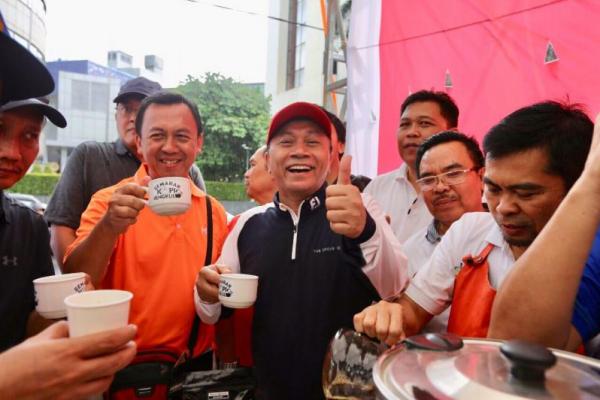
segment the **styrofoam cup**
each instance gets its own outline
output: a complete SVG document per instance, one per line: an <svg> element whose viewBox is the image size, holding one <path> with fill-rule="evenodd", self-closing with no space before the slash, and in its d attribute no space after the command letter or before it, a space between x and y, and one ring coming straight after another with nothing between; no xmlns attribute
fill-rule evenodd
<svg viewBox="0 0 600 400"><path fill-rule="evenodd" d="M252 306L256 301L258 282L258 276L247 274L231 273L220 275L219 290L219 301L225 306L232 308L246 308Z"/></svg>
<svg viewBox="0 0 600 400"><path fill-rule="evenodd" d="M59 275L55 275L38 278L33 280L36 303L36 311L43 317L49 319L56 319L66 317L66 310L64 300L67 296L85 291L85 273L81 272L73 273Z"/></svg>
<svg viewBox="0 0 600 400"><path fill-rule="evenodd" d="M191 189L189 179L184 177L164 177L151 180L148 185L148 204L155 213L164 216L181 214L187 211L191 204Z"/></svg>
<svg viewBox="0 0 600 400"><path fill-rule="evenodd" d="M71 337L76 337L122 327L128 324L129 317L130 303L133 296L131 292L120 290L95 290L72 295L66 298L64 302L66 306L69 329L69 333Z"/></svg>

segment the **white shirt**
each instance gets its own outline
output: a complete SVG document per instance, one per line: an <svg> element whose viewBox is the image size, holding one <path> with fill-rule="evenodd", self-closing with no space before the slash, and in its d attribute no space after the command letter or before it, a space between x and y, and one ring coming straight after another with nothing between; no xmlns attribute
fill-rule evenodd
<svg viewBox="0 0 600 400"><path fill-rule="evenodd" d="M374 197L385 214L390 216L392 230L400 242L403 243L411 236L430 222L433 217L430 213L421 195L418 195L408 179L408 166L404 163L400 168L374 178L367 186L364 192L369 194Z"/></svg>
<svg viewBox="0 0 600 400"><path fill-rule="evenodd" d="M428 236L428 230L435 229L433 218L428 225L409 238L404 245L404 252L408 258L408 264L409 276L412 280L417 273L429 260L440 241L435 239L440 238L436 231ZM430 332L446 332L448 323L450 309L448 308L441 314L433 317L429 322L422 330L423 333Z"/></svg>
<svg viewBox="0 0 600 400"><path fill-rule="evenodd" d="M455 277L462 267L462 258L469 255L476 256L490 243L494 245L487 259L489 263L489 280L493 288L498 288L515 261L514 257L508 244L503 238L502 233L491 214L484 212L472 212L463 214L460 220L454 222L434 251L430 259L416 274L406 291L407 295L430 314L437 315L449 307L452 301ZM410 259L410 254L407 250L406 254Z"/></svg>

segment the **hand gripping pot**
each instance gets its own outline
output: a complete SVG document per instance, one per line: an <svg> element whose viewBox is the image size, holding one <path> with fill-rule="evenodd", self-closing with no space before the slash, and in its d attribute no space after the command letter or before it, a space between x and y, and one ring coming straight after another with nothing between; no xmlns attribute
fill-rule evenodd
<svg viewBox="0 0 600 400"><path fill-rule="evenodd" d="M375 398L380 399L440 399L600 399L600 361L560 350L549 350L541 346L521 341L499 341L479 339L464 339L448 334L423 334L408 338L381 355L373 367L373 380L376 387Z"/></svg>

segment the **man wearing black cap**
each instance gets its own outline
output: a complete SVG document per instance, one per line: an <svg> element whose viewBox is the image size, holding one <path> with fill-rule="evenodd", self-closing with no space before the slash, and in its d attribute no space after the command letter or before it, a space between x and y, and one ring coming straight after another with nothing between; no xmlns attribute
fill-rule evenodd
<svg viewBox="0 0 600 400"><path fill-rule="evenodd" d="M148 96L161 90L160 84L139 76L124 83L114 101L116 108L115 118L119 137L114 143L85 142L76 147L70 156L52 196L45 213L46 220L51 224L51 246L57 260L61 266L66 248L75 240L75 233L80 224L80 219L91 199L92 195L101 189L111 186L134 175L140 165L136 140L135 119L142 100ZM205 186L199 170L195 163L190 170L190 176L196 185L205 191Z"/></svg>
<svg viewBox="0 0 600 400"><path fill-rule="evenodd" d="M136 326L128 326L78 338L68 338L68 329L65 321L54 324L36 336L0 354L0 398L50 398L83 399L106 390L116 372L129 363L136 353L135 343L131 341L136 335ZM2 189L15 183L25 172L37 153L38 137L35 132L40 123L41 115L45 115L55 123L63 124L57 113L34 102L26 107L18 107L13 103L0 113L0 173L2 177ZM54 84L50 74L37 59L10 37L0 12L0 106L10 101L45 95L53 90ZM41 217L22 208L7 204L4 195L0 192L0 245L3 250L13 250L18 253L2 254L0 271L3 285L8 285L7 279L23 271L12 266L14 261L20 264L27 260L20 257L25 248L34 255L39 247L45 261L48 257L48 233L43 233L40 224ZM9 297L15 293L15 288L0 291L0 305L14 300ZM20 117L33 113L34 118L23 124L33 129L23 130L12 124L17 121L24 122ZM14 236L13 232L25 231L29 226L31 235L25 238ZM30 299L32 274L29 278L29 289L25 289L20 295ZM20 217L24 214L31 216L30 221ZM6 321L2 319L2 329L7 329ZM15 286L24 280L16 278ZM68 374L64 368L65 364L69 366ZM39 231L39 243L35 236ZM24 257L33 257L30 253Z"/></svg>
<svg viewBox="0 0 600 400"><path fill-rule="evenodd" d="M374 200L367 195L362 196L350 180L350 157L344 156L340 162L337 184L327 187L326 180L333 154L331 140L333 128L327 115L315 104L300 102L285 107L273 117L267 136L267 165L278 189L273 203L251 209L241 215L225 242L221 256L216 264L201 269L196 284L196 310L204 323L215 323L220 316L221 306L218 302L218 285L220 274L229 271L253 274L259 277L257 298L254 306L252 350L258 381L258 391L261 399L322 399L321 372L328 343L339 328L352 326L353 311L378 299L398 295L407 283L407 263L396 238Z"/></svg>
<svg viewBox="0 0 600 400"><path fill-rule="evenodd" d="M0 332L0 351L16 345L26 337L26 331L33 332L39 331L45 324L34 310L35 305L32 279L54 274L50 253L48 229L44 220L29 209L10 199L2 193L0 197L0 277L0 293L0 318L2 325ZM39 145L39 137L46 117L57 126L62 128L66 127L66 121L59 111L36 99L9 102L0 107L0 191L11 187L22 178L37 157Z"/></svg>

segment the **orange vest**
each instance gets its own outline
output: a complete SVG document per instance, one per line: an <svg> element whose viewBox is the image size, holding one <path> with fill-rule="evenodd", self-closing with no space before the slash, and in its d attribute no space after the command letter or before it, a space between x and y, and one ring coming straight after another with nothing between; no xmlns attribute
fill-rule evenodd
<svg viewBox="0 0 600 400"><path fill-rule="evenodd" d="M489 270L489 265L487 258L494 245L489 243L477 257L467 256L463 258L463 266L455 280L453 297L448 324L448 332L464 337L487 337L491 316L493 302L497 291L490 285L488 276Z"/></svg>

